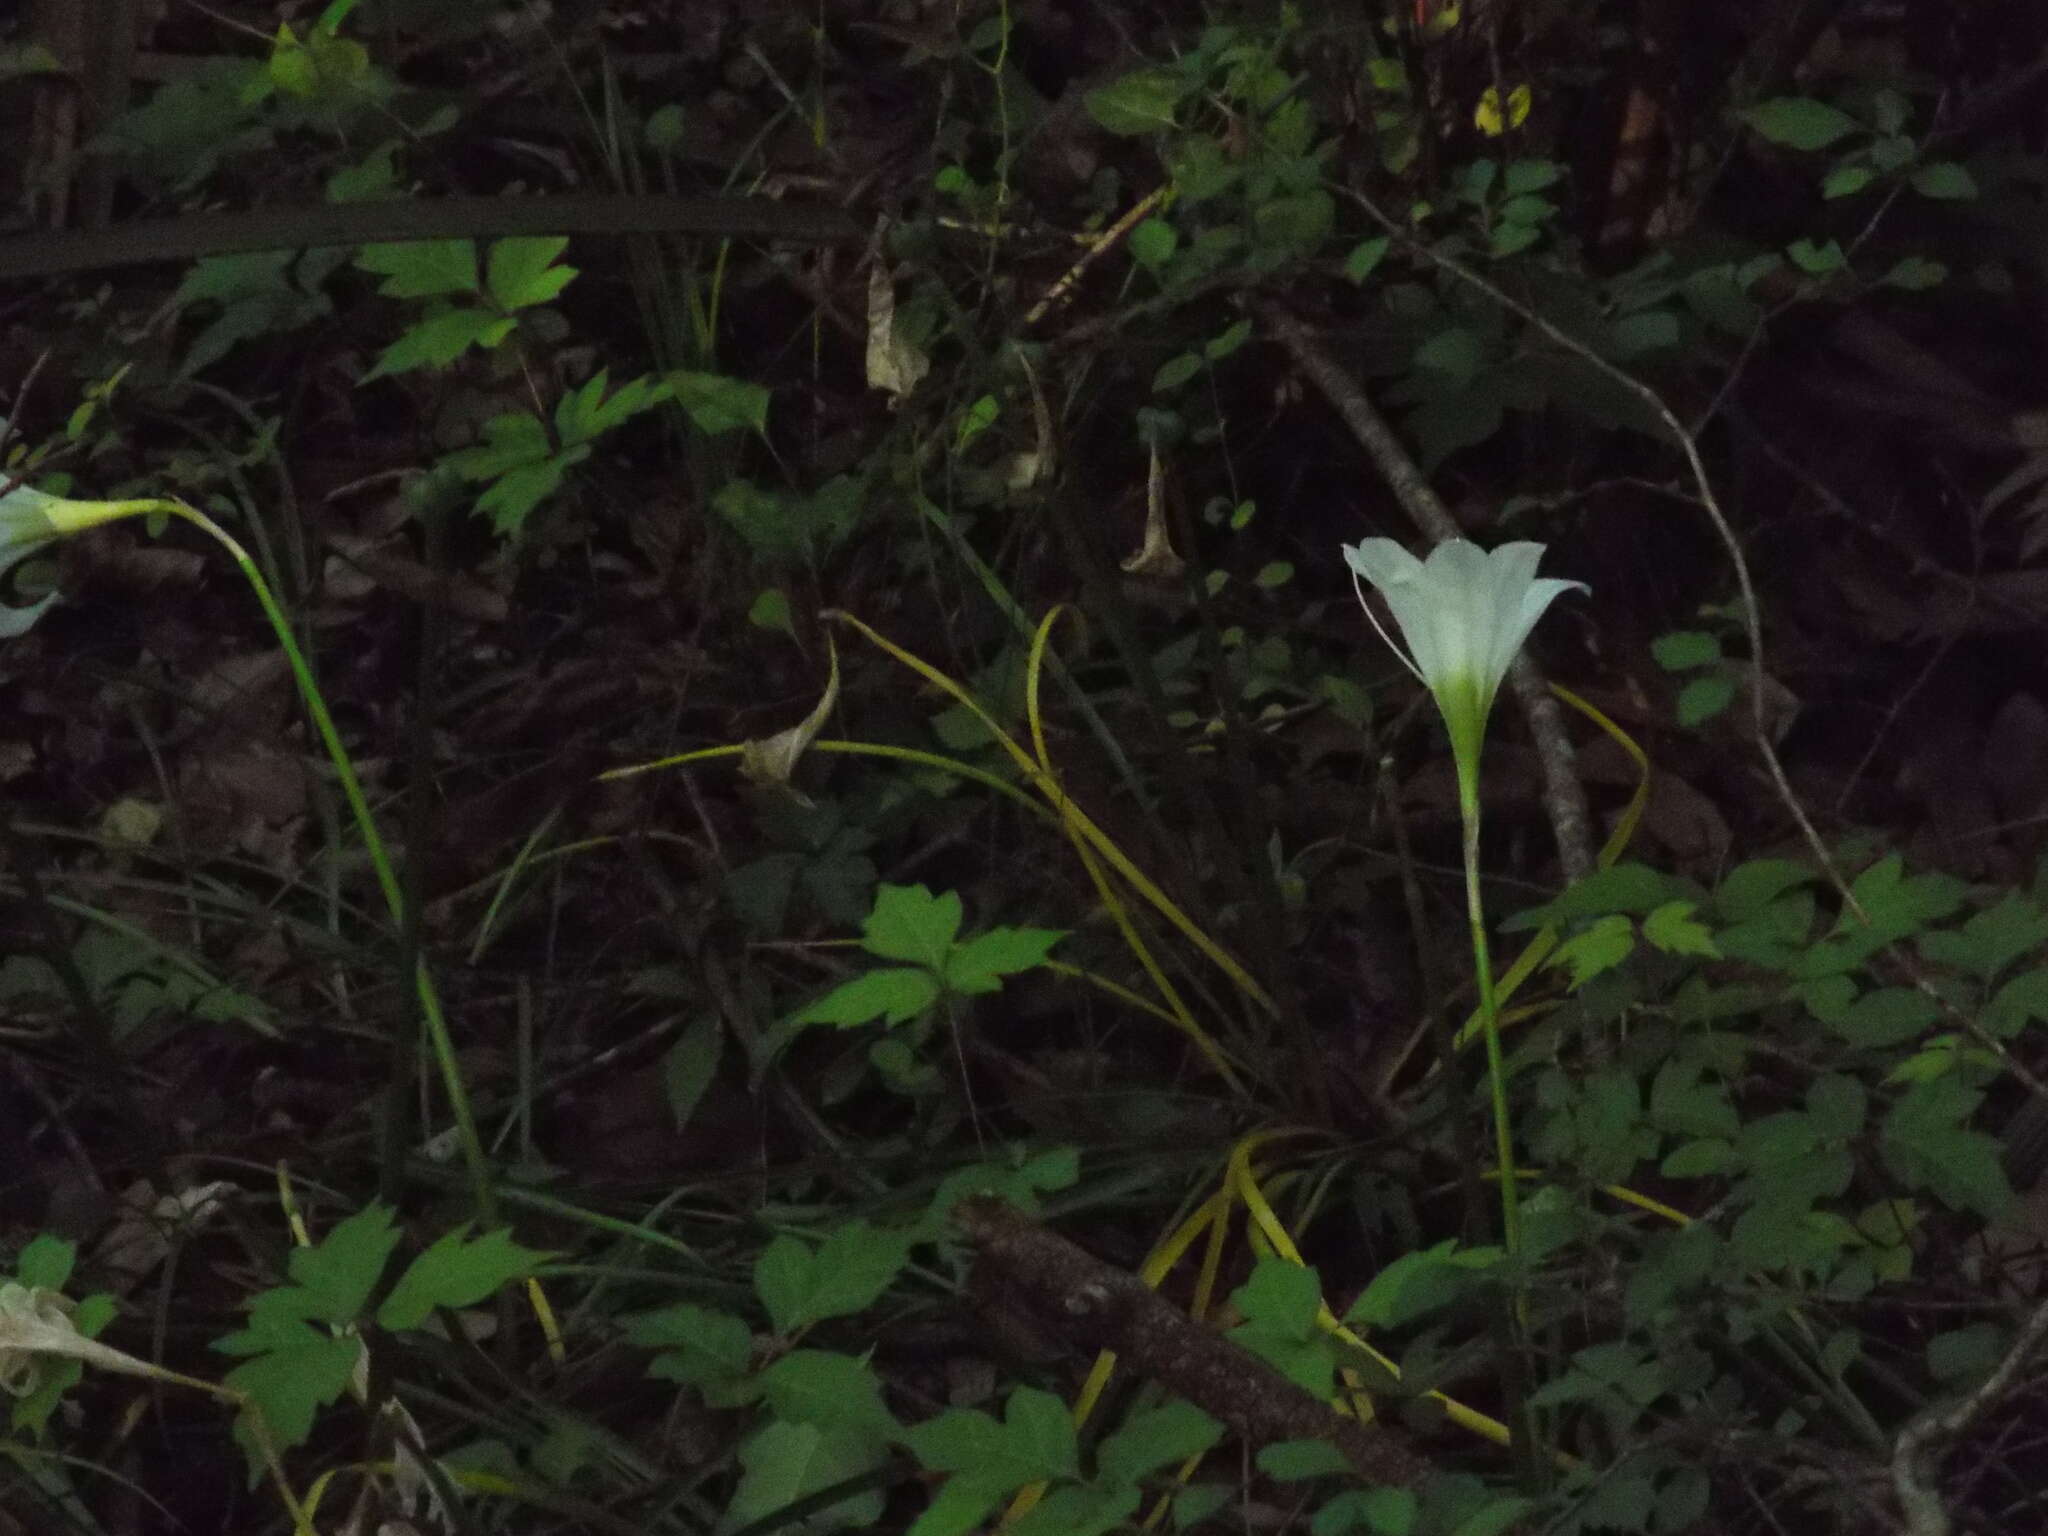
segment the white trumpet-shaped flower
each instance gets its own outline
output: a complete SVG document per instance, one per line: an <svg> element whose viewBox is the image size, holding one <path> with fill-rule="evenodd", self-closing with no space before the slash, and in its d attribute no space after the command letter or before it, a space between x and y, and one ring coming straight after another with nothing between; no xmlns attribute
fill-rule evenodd
<svg viewBox="0 0 2048 1536"><path fill-rule="evenodd" d="M54 496L21 483L0 496L0 579L16 565L60 537L135 513L142 503L85 501ZM0 640L25 633L57 599L53 592L26 608L0 603Z"/></svg>
<svg viewBox="0 0 2048 1536"><path fill-rule="evenodd" d="M1488 552L1465 540L1444 541L1421 561L1390 539L1372 538L1343 550L1354 577L1370 583L1383 596L1407 645L1407 654L1382 630L1382 636L1433 694L1450 734L1462 788L1475 781L1481 740L1499 685L1536 622L1555 599L1569 589L1591 590L1582 583L1534 575L1545 546L1532 542L1511 542Z"/></svg>

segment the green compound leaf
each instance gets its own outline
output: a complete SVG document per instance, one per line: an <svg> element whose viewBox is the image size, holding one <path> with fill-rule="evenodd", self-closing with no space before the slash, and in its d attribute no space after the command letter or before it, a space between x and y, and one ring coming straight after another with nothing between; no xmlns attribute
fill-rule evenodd
<svg viewBox="0 0 2048 1536"><path fill-rule="evenodd" d="M467 1224L446 1233L411 1263L377 1311L377 1323L388 1330L400 1331L419 1327L437 1307L458 1308L474 1305L495 1293L504 1283L527 1276L549 1255L513 1242L508 1229L499 1229L471 1241Z"/></svg>

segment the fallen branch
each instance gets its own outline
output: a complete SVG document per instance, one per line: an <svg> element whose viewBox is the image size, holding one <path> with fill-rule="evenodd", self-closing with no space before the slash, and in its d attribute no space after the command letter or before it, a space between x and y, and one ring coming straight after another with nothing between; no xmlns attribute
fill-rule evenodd
<svg viewBox="0 0 2048 1536"><path fill-rule="evenodd" d="M1376 1485L1418 1489L1441 1470L1398 1430L1345 1417L1256 1356L1188 1316L1127 1271L1108 1265L999 1200L974 1197L954 1207L953 1221L976 1245L973 1291L984 1305L1081 1355L1110 1350L1126 1365L1216 1418L1252 1446L1290 1440L1323 1440L1333 1444L1360 1475Z"/></svg>

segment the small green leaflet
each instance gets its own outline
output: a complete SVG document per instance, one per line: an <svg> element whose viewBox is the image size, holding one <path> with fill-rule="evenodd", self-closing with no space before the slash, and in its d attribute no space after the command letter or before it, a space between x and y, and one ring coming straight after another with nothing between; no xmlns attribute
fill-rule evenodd
<svg viewBox="0 0 2048 1536"><path fill-rule="evenodd" d="M1633 952L1635 941L1633 926L1625 915L1609 914L1598 919L1563 942L1545 963L1553 968L1569 969L1571 986L1575 991L1597 976L1618 966Z"/></svg>
<svg viewBox="0 0 2048 1536"><path fill-rule="evenodd" d="M937 979L927 970L898 967L873 970L840 985L795 1015L795 1024L817 1023L849 1028L879 1020L889 1027L916 1018L936 1003L941 993Z"/></svg>
<svg viewBox="0 0 2048 1536"><path fill-rule="evenodd" d="M959 896L952 891L936 896L924 885L905 887L886 884L879 886L872 912L863 925L862 949L878 957L919 964L935 970L942 966L959 930L963 914Z"/></svg>
<svg viewBox="0 0 2048 1536"><path fill-rule="evenodd" d="M798 1238L784 1234L773 1239L755 1262L754 1286L777 1333L786 1337L815 1322L862 1311L874 1303L896 1278L908 1258L909 1233L877 1228L864 1221L853 1221L835 1231L815 1250Z"/></svg>
<svg viewBox="0 0 2048 1536"><path fill-rule="evenodd" d="M558 295L578 274L578 268L552 265L568 244L566 236L506 238L493 243L487 261L486 286L490 299L507 312L546 303Z"/></svg>
<svg viewBox="0 0 2048 1536"><path fill-rule="evenodd" d="M965 1475L1007 1492L1042 1479L1078 1476L1079 1468L1077 1442L1071 1412L1060 1399L1039 1389L1023 1387L1010 1394L1002 1423L983 1411L957 1408L910 1427L905 1438L922 1466L929 1470Z"/></svg>
<svg viewBox="0 0 2048 1536"><path fill-rule="evenodd" d="M1780 97L1760 104L1742 113L1743 120L1759 134L1772 142L1796 149L1809 151L1825 148L1862 127L1857 121L1841 111L1813 99L1800 97Z"/></svg>
<svg viewBox="0 0 2048 1536"><path fill-rule="evenodd" d="M1722 958L1709 930L1692 916L1697 906L1691 901L1672 901L1659 906L1644 918L1642 924L1643 937L1660 950L1674 954Z"/></svg>
<svg viewBox="0 0 2048 1536"><path fill-rule="evenodd" d="M1129 74L1105 87L1089 92L1083 101L1087 111L1101 127L1118 136L1134 136L1173 128L1175 107L1194 89L1195 82L1177 70L1156 67Z"/></svg>
<svg viewBox="0 0 2048 1536"><path fill-rule="evenodd" d="M1250 1279L1232 1294L1231 1301L1249 1319L1229 1336L1271 1364L1298 1385L1319 1396L1327 1396L1334 1385L1334 1357L1318 1323L1322 1292L1316 1271L1274 1256L1260 1259Z"/></svg>
<svg viewBox="0 0 2048 1536"><path fill-rule="evenodd" d="M814 1426L773 1419L742 1443L737 1456L744 1471L717 1530L727 1532L766 1521L795 1502L875 1470L888 1459L888 1448L873 1437L844 1431L823 1431ZM866 1487L790 1526L814 1532L867 1527L879 1521L886 1501L880 1487Z"/></svg>
<svg viewBox="0 0 2048 1536"><path fill-rule="evenodd" d="M478 293L477 252L473 240L439 240L367 245L360 250L355 261L357 268L386 277L378 291L387 297L416 298Z"/></svg>
<svg viewBox="0 0 2048 1536"><path fill-rule="evenodd" d="M508 1229L499 1229L471 1240L467 1224L443 1235L412 1263L376 1312L379 1326L398 1332L419 1327L437 1307L458 1308L480 1303L510 1281L528 1276L548 1255L513 1242Z"/></svg>
<svg viewBox="0 0 2048 1536"><path fill-rule="evenodd" d="M690 1304L677 1304L655 1312L640 1314L627 1321L627 1339L636 1346L661 1351L648 1367L650 1377L674 1381L697 1387L710 1408L739 1407L759 1395L759 1382L751 1376L754 1335L744 1320Z"/></svg>

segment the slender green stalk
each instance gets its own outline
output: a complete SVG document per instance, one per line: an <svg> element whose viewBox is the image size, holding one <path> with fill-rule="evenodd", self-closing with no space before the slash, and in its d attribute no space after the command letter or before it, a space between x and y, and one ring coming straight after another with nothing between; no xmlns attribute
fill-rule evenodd
<svg viewBox="0 0 2048 1536"><path fill-rule="evenodd" d="M127 515L165 514L186 521L215 541L237 564L255 595L290 666L308 712L332 762L394 923L404 925L406 906L401 885L352 762L289 621L256 563L237 540L205 514L177 500L152 498L118 504ZM422 1017L450 1105L471 1184L479 1222L487 1226L496 1221L496 1199L487 1158L436 985L423 959L415 965L413 981Z"/></svg>
<svg viewBox="0 0 2048 1536"><path fill-rule="evenodd" d="M1469 770L1462 757L1458 765L1468 923L1472 939L1479 1014L1485 1047L1494 1128L1496 1165L1501 1188L1503 1241L1511 1263L1518 1264L1523 1249L1516 1168L1503 1053L1498 1024L1498 1001L1490 960L1479 874L1479 840L1481 813L1477 790L1476 765Z"/></svg>

